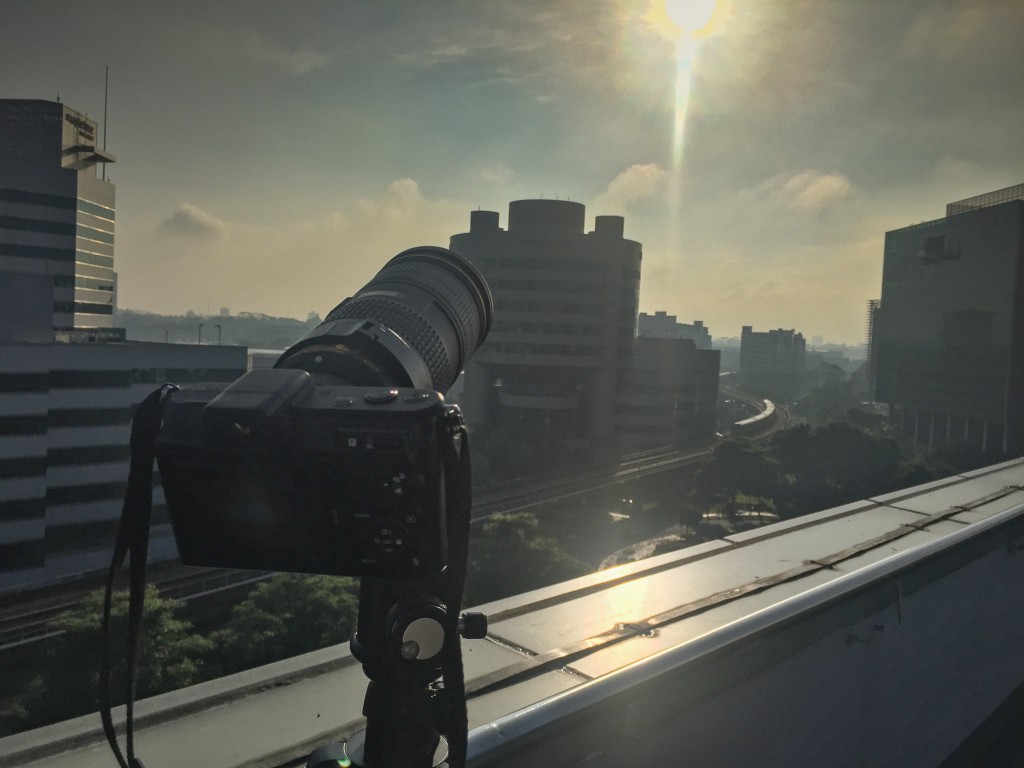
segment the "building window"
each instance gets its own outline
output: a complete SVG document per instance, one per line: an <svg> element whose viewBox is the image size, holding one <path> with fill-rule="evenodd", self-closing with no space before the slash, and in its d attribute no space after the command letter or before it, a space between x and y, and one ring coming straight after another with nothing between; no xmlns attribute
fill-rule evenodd
<svg viewBox="0 0 1024 768"><path fill-rule="evenodd" d="M45 518L46 500L41 498L24 499L13 501L0 502L0 520L6 521L23 520L36 520Z"/></svg>
<svg viewBox="0 0 1024 768"><path fill-rule="evenodd" d="M77 250L74 257L77 262L98 266L112 268L114 261L112 257L91 253L85 251Z"/></svg>
<svg viewBox="0 0 1024 768"><path fill-rule="evenodd" d="M0 393L27 392L45 392L48 388L48 375L42 371L37 373L0 373Z"/></svg>
<svg viewBox="0 0 1024 768"><path fill-rule="evenodd" d="M115 219L115 211L110 208L96 204L86 200L77 199L77 210L92 215L112 221Z"/></svg>
<svg viewBox="0 0 1024 768"><path fill-rule="evenodd" d="M114 241L114 237L113 233L105 232L79 224L75 229L75 234L79 237L113 245Z"/></svg>
<svg viewBox="0 0 1024 768"><path fill-rule="evenodd" d="M113 308L112 304L102 304L83 302L74 302L74 312L77 314L86 314L109 315L113 315Z"/></svg>
<svg viewBox="0 0 1024 768"><path fill-rule="evenodd" d="M8 216L0 216L0 228L64 235L75 235L75 227L72 223Z"/></svg>
<svg viewBox="0 0 1024 768"><path fill-rule="evenodd" d="M69 262L74 261L74 253L69 249L61 249L2 242L0 246L0 255L27 258L44 259Z"/></svg>
<svg viewBox="0 0 1024 768"><path fill-rule="evenodd" d="M0 436L17 435L38 435L47 433L48 420L46 414L31 414L33 415L10 416L0 416Z"/></svg>
<svg viewBox="0 0 1024 768"><path fill-rule="evenodd" d="M20 542L9 544L0 544L0 571L11 571L22 569L42 567L45 563L45 545L43 540L34 540L32 541Z"/></svg>
<svg viewBox="0 0 1024 768"><path fill-rule="evenodd" d="M98 446L86 446L70 448L50 448L47 452L47 462L49 466L69 466L89 464L112 463L118 463L130 460L130 446L126 445Z"/></svg>
<svg viewBox="0 0 1024 768"><path fill-rule="evenodd" d="M109 408L107 409L54 409L49 412L49 426L54 428L61 427L82 427L126 425L130 423L132 412L130 408Z"/></svg>
<svg viewBox="0 0 1024 768"><path fill-rule="evenodd" d="M47 464L46 458L41 456L0 459L0 478L17 478L43 476L46 472Z"/></svg>
<svg viewBox="0 0 1024 768"><path fill-rule="evenodd" d="M75 205L74 198L46 194L14 189L0 189L0 202L8 202L65 209L74 209Z"/></svg>

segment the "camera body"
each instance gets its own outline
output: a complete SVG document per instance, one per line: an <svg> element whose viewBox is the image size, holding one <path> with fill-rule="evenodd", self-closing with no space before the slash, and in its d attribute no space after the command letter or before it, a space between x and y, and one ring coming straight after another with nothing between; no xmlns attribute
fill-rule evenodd
<svg viewBox="0 0 1024 768"><path fill-rule="evenodd" d="M461 415L435 390L408 387L350 386L317 382L309 372L297 368L254 369L229 385L203 384L183 386L169 397L157 443L157 459L170 516L182 561L191 565L417 580L443 570L447 559L443 460L453 447Z"/></svg>

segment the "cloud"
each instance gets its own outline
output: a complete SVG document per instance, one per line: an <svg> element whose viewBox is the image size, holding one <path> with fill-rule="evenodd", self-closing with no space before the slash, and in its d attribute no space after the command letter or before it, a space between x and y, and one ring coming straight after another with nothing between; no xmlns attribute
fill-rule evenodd
<svg viewBox="0 0 1024 768"><path fill-rule="evenodd" d="M183 204L159 227L159 234L174 234L178 239L152 234L125 243L125 251L153 254L154 259L125 259L119 263L123 286L131 286L122 298L123 307L144 306L158 312L180 313L188 308L204 308L208 303L278 316L303 317L312 309L325 314L343 298L357 291L394 255L408 248L423 245L448 245L451 234L467 230L473 203L425 195L416 180L407 177L394 180L374 194L346 202L306 219L290 218L223 222L193 205ZM180 254L191 249L203 255L190 261L187 281L182 278ZM140 303L143 286L174 285L174 291L156 292Z"/></svg>
<svg viewBox="0 0 1024 768"><path fill-rule="evenodd" d="M809 170L792 177L783 184L783 189L793 196L789 204L796 209L806 211L819 211L848 196L852 189L852 185L846 177L841 174L833 173L825 174Z"/></svg>
<svg viewBox="0 0 1024 768"><path fill-rule="evenodd" d="M415 70L426 70L437 66L464 59L472 55L471 49L464 42L451 42L421 51L407 51L396 54L396 58L399 64Z"/></svg>
<svg viewBox="0 0 1024 768"><path fill-rule="evenodd" d="M601 211L620 212L627 208L633 203L651 198L664 190L667 174L664 168L654 163L647 164L635 164L618 174L609 184L607 188L593 203L593 207Z"/></svg>
<svg viewBox="0 0 1024 768"><path fill-rule="evenodd" d="M174 237L198 241L216 241L226 239L229 233L229 227L226 222L190 203L182 203L177 207L172 215L160 224L159 230Z"/></svg>
<svg viewBox="0 0 1024 768"><path fill-rule="evenodd" d="M478 182L497 185L506 184L514 178L516 172L502 164L496 163L487 165L479 166L472 171L470 175L472 180Z"/></svg>
<svg viewBox="0 0 1024 768"><path fill-rule="evenodd" d="M301 47L290 49L259 36L254 35L245 40L241 49L244 55L255 63L272 66L294 76L304 75L332 64L339 56L334 52L328 52L307 47Z"/></svg>
<svg viewBox="0 0 1024 768"><path fill-rule="evenodd" d="M986 57L991 57L996 50L1017 51L1016 47L1019 43L1019 31L1024 22L1024 6L1011 2L992 2L988 0L959 0L958 2L929 4L914 20L905 39L904 51L909 57L933 61L937 59L954 59L965 55L974 56L983 49Z"/></svg>

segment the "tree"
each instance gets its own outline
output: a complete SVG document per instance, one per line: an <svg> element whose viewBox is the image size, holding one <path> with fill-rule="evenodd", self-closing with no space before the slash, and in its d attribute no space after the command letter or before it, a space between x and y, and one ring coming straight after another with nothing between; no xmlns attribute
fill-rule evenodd
<svg viewBox="0 0 1024 768"><path fill-rule="evenodd" d="M773 495L777 482L777 470L775 465L763 451L748 440L731 438L723 441L716 446L710 458L704 462L694 479L694 499L706 508L719 506L730 516L734 516L736 495L741 492L757 497L769 497Z"/></svg>
<svg viewBox="0 0 1024 768"><path fill-rule="evenodd" d="M96 711L98 707L103 591L99 590L87 595L78 609L67 613L55 621L54 628L64 633L51 642L37 676L32 681L17 710L9 713L18 720L17 729L30 728ZM180 616L182 605L179 601L160 597L153 585L146 589L144 612L140 633L140 655L137 667L137 698L143 698L193 684L203 679L204 656L214 647L210 640L194 633L191 623ZM118 591L113 594L111 618L111 698L114 705L124 703L128 600L128 591Z"/></svg>
<svg viewBox="0 0 1024 768"><path fill-rule="evenodd" d="M353 579L327 576L279 573L256 587L245 600L235 606L226 628L216 633L214 638L218 645L222 672L238 671L346 641L355 625L358 608L356 584Z"/></svg>
<svg viewBox="0 0 1024 768"><path fill-rule="evenodd" d="M526 512L493 515L484 525L480 534L471 541L467 583L467 603L477 604L520 593L586 574L588 570L581 562L567 554L555 538L541 530L536 516Z"/></svg>
<svg viewBox="0 0 1024 768"><path fill-rule="evenodd" d="M867 432L843 421L818 428L802 425L778 434L772 441L772 451L787 482L777 498L777 505L791 514L801 514L857 500L896 488L903 459L899 445L893 438Z"/></svg>

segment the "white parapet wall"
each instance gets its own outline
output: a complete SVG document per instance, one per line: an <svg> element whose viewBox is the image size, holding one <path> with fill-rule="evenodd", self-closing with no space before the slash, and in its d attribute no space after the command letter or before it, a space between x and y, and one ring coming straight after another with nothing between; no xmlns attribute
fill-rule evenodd
<svg viewBox="0 0 1024 768"><path fill-rule="evenodd" d="M940 766L1024 681L1024 461L1016 461L726 537L483 606L491 620L488 639L464 642L470 723L470 763L474 768L533 765L599 768L606 766ZM343 645L138 703L136 746L147 767L297 766L317 744L348 737L362 726L360 711L365 678ZM0 766L69 764L81 768L113 764L96 715L0 739Z"/></svg>

